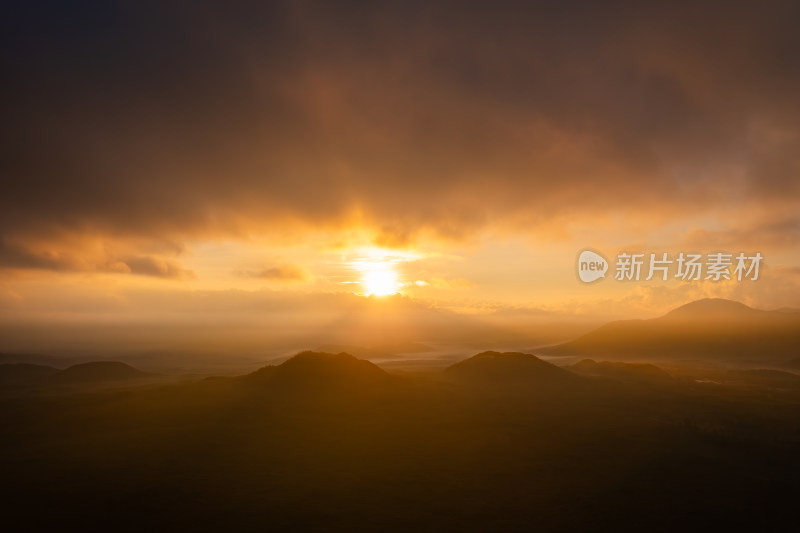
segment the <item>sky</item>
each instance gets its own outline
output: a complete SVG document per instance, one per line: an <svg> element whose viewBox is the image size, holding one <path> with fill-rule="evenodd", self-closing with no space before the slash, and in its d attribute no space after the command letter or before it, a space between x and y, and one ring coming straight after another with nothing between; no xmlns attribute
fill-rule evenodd
<svg viewBox="0 0 800 533"><path fill-rule="evenodd" d="M800 47L798 2L693 2L689 4L629 2L163 2L8 2L2 8L2 193L0 197L0 330L8 340L0 349L48 349L65 340L53 328L103 333L102 340L77 332L68 339L75 347L106 346L125 327L159 346L208 342L195 330L234 327L273 338L358 328L351 316L393 314L384 327L425 339L434 334L420 324L497 324L560 323L654 316L696 298L729 297L765 309L800 306ZM758 280L615 280L613 262L619 253L762 254ZM576 258L583 249L597 250L612 266L605 279L586 285L576 275ZM224 347L226 332L213 337Z"/></svg>

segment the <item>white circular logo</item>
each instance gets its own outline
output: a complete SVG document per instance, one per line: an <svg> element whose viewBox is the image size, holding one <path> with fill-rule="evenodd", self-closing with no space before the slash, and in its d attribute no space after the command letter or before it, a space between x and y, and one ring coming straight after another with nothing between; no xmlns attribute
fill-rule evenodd
<svg viewBox="0 0 800 533"><path fill-rule="evenodd" d="M601 255L591 250L584 250L579 254L577 266L579 279L585 283L590 283L605 277L606 272L608 271L608 261Z"/></svg>

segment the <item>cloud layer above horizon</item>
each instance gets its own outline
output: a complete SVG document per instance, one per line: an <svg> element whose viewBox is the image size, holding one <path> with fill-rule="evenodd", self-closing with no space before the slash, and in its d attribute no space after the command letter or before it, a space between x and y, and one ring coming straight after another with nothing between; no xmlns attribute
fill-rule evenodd
<svg viewBox="0 0 800 533"><path fill-rule="evenodd" d="M42 2L3 7L3 192L0 196L0 271L47 271L131 274L173 280L196 280L204 274L183 259L196 243L233 241L278 249L268 261L231 265L240 278L302 285L318 277L312 261L279 256L286 245L325 238L328 249L346 248L354 231L364 243L399 250L436 242L443 253L493 236L583 245L656 243L672 250L679 246L771 250L786 272L800 265L800 61L800 39L796 30L800 7L796 2L653 4L637 2L543 2L528 6L515 2L270 2L229 5L210 2L87 2L73 4ZM432 287L476 286L464 273L429 272L418 280Z"/></svg>

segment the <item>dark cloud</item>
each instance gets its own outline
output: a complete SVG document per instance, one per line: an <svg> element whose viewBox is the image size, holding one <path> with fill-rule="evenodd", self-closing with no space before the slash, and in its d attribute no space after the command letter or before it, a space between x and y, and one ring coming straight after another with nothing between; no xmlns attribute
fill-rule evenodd
<svg viewBox="0 0 800 533"><path fill-rule="evenodd" d="M15 269L42 269L63 272L85 271L94 272L111 272L150 276L172 279L190 279L195 277L193 272L184 268L177 262L157 255L133 255L119 257L105 250L95 250L73 243L74 246L66 246L66 251L59 251L40 246L32 248L21 245L10 244L0 240L0 269L8 268Z"/></svg>
<svg viewBox="0 0 800 533"><path fill-rule="evenodd" d="M66 270L74 270L78 268L78 262L70 257L46 252L37 254L24 248L6 243L0 240L0 265L11 268L32 269L46 269L63 271Z"/></svg>
<svg viewBox="0 0 800 533"><path fill-rule="evenodd" d="M66 4L34 2L2 8L4 81L0 223L4 236L18 240L53 239L56 232L89 233L115 239L179 242L187 238L280 230L280 223L340 224L354 217L375 229L379 244L407 244L423 228L459 240L486 226L508 224L527 229L610 211L624 217L651 216L655 222L756 203L765 211L795 210L800 202L800 149L796 132L800 126L800 38L796 29L800 6L795 2L661 4L625 2L598 3L438 2L369 3L277 2L239 4L119 1ZM5 251L4 263L59 269L59 257L24 257ZM171 275L171 269L135 259L131 271Z"/></svg>
<svg viewBox="0 0 800 533"><path fill-rule="evenodd" d="M729 228L724 231L714 231L702 228L695 228L687 232L678 244L684 248L693 250L714 249L749 250L749 251L782 249L795 250L800 246L800 217L796 216L769 220L762 223L746 225L740 224Z"/></svg>
<svg viewBox="0 0 800 533"><path fill-rule="evenodd" d="M193 278L194 274L192 271L184 269L182 266L174 262L151 256L137 256L127 258L121 263L129 268L131 273L150 276L176 279Z"/></svg>

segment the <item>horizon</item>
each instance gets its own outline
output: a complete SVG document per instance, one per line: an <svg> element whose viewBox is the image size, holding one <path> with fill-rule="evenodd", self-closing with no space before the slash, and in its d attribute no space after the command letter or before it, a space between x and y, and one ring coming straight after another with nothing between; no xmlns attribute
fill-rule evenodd
<svg viewBox="0 0 800 533"><path fill-rule="evenodd" d="M584 359L598 358L602 361L617 359L668 365L673 358L656 347L670 344L669 338L690 335L690 341L681 348L671 347L671 351L692 350L698 339L691 332L704 331L714 345L728 345L733 352L728 358L714 362L736 368L750 368L754 365L764 368L784 369L794 364L791 351L797 336L794 332L800 325L798 308L758 309L734 300L706 298L686 303L655 317L631 320L589 321L578 324L544 320L536 325L526 321L512 333L506 320L500 322L502 329L493 328L498 324L476 323L458 324L449 330L438 323L427 331L430 338L409 338L404 329L401 335L395 334L396 323L383 324L377 333L361 336L326 334L272 339L258 338L245 345L226 339L222 345L213 344L203 346L173 345L170 349L144 346L136 342L114 349L107 345L114 339L126 339L133 334L129 331L114 329L109 337L96 338L94 346L87 349L85 344L86 332L78 332L79 344L73 345L75 338L59 336L57 331L48 333L56 336L37 350L10 350L0 353L0 364L30 363L62 369L94 362L123 362L140 370L167 375L239 375L284 362L304 352L345 354L369 361L390 372L437 372L483 352L518 353L529 354L559 366L574 364ZM589 351L570 348L602 335L605 329L629 325L637 327L652 324L668 325L667 337L657 336L647 341L654 346L636 348L640 353L631 357L630 344L636 345L635 330L619 331L612 335L613 354L599 345L589 341ZM777 333L780 351L767 358L752 353L742 359L740 351L752 350ZM734 340L740 333L727 332L731 326L750 332L738 340ZM696 364L703 358L702 350L695 355L700 358L689 365ZM216 338L207 336L203 342Z"/></svg>

